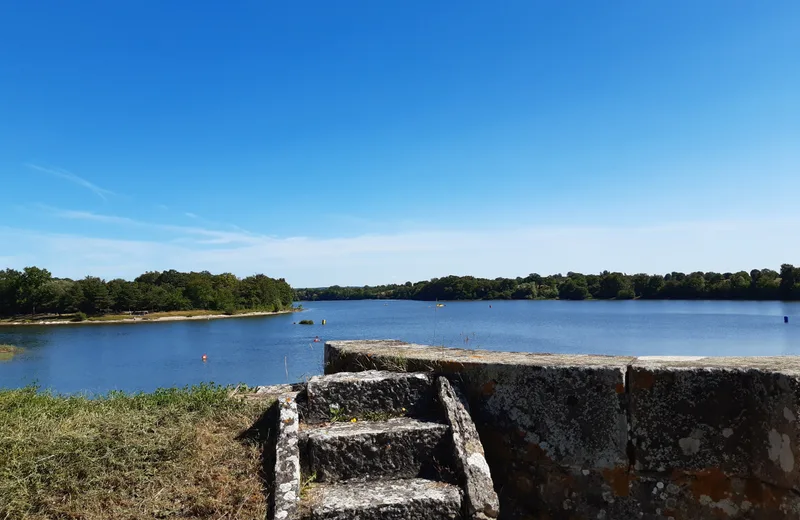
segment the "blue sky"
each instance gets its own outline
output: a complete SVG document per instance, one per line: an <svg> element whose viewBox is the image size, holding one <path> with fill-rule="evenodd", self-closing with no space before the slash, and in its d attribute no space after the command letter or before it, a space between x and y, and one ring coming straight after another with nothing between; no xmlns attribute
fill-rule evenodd
<svg viewBox="0 0 800 520"><path fill-rule="evenodd" d="M132 277L145 270L174 268L282 276L295 286L400 282L453 273L494 277L556 272L738 270L800 262L800 7L797 1L544 2L393 2L136 2L11 0L0 7L0 267L44 266L58 276Z"/></svg>

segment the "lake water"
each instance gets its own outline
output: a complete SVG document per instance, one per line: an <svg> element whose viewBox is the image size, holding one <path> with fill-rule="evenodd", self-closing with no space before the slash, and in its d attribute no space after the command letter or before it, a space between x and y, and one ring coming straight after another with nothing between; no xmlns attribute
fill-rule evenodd
<svg viewBox="0 0 800 520"><path fill-rule="evenodd" d="M212 381L223 384L244 383L258 385L296 381L322 372L323 343L312 343L315 335L324 340L349 339L396 339L425 344L512 351L625 355L800 355L800 303L689 301L528 301L450 302L438 309L430 302L396 301L305 302L305 313L252 318L138 324L82 325L0 328L0 342L25 347L24 353L0 364L0 387L14 388L33 383L64 393L79 392L104 393L110 390L140 391ZM292 325L301 319L314 319L315 326ZM790 316L790 324L783 324L783 316ZM200 360L207 353L207 363Z"/></svg>

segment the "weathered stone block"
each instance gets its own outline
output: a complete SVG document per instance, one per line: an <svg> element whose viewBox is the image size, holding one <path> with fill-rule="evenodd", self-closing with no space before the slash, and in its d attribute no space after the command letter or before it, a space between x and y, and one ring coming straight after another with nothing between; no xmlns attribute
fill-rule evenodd
<svg viewBox="0 0 800 520"><path fill-rule="evenodd" d="M615 489L628 488L629 459L627 440L627 397L625 391L625 371L634 358L602 356L515 353L431 347L391 341L352 341L326 344L326 373L339 370L388 369L400 358L409 370L426 370L445 375L458 382L468 398L473 420L482 440L496 489L500 490L501 515L505 518L519 518L517 511L560 518L565 512L562 503L574 493L578 495L590 492L583 478L554 479L559 476L582 475L584 470L596 475ZM542 484L547 477L557 481L551 488L543 489Z"/></svg>
<svg viewBox="0 0 800 520"><path fill-rule="evenodd" d="M478 366L462 375L464 385L480 393L473 410L477 421L491 424L496 428L521 437L531 450L540 450L543 456L539 460L572 467L606 468L627 467L627 421L624 406L624 366L597 366L544 364L540 365L512 365L489 364Z"/></svg>
<svg viewBox="0 0 800 520"><path fill-rule="evenodd" d="M800 490L800 461L796 461L795 454L800 446L800 429L798 425L800 390L800 359L786 357L774 358L707 358L684 361L642 358L632 365L629 372L632 440L635 446L636 470L646 472L669 472L677 470L701 476L696 478L713 483L713 488L733 492L730 477L753 478L781 488ZM704 496L713 496L712 489L708 489Z"/></svg>
<svg viewBox="0 0 800 520"><path fill-rule="evenodd" d="M479 520L493 518L497 518L499 514L499 501L494 489L490 469L486 460L484 450L477 431L469 414L468 408L447 379L440 376L437 381L439 401L442 406L446 419L451 428L455 463L461 474L462 485L464 490L464 500L467 512L467 518Z"/></svg>
<svg viewBox="0 0 800 520"><path fill-rule="evenodd" d="M638 475L632 481L631 498L636 501L643 518L658 520L703 520L734 519L763 520L800 518L800 498L794 491L779 488L755 478L744 478L728 476L717 470L691 472L675 471L662 475Z"/></svg>
<svg viewBox="0 0 800 520"><path fill-rule="evenodd" d="M412 519L425 520L451 520L461 518L461 490L453 485L422 479L401 480L313 485L307 494L302 518L309 520L406 520Z"/></svg>
<svg viewBox="0 0 800 520"><path fill-rule="evenodd" d="M456 374L469 399L473 414L496 427L523 436L528 443L535 444L555 463L569 466L606 468L627 465L627 423L625 405L625 369L633 359L606 356L533 354L430 347L391 341L350 341L326 343L327 370L353 370L365 365L385 367L388 359L404 359L407 366L417 368L424 366L436 373Z"/></svg>
<svg viewBox="0 0 800 520"><path fill-rule="evenodd" d="M275 450L275 461L272 496L273 504L272 510L274 520L291 520L297 518L298 506L300 499L300 459L298 438L299 424L299 419L296 402L297 393L287 393L279 396L277 401L278 413L277 436Z"/></svg>
<svg viewBox="0 0 800 520"><path fill-rule="evenodd" d="M446 449L448 426L439 423L425 422L410 418L396 418L385 421L331 423L300 432L303 457L303 474L315 475L318 482L333 482L351 479L408 478L426 475L435 476L436 465L449 463L450 457Z"/></svg>
<svg viewBox="0 0 800 520"><path fill-rule="evenodd" d="M373 370L353 373L344 372L330 375L312 377L307 384L307 404L305 420L310 423L328 421L336 415L346 418L359 417L374 413L406 413L419 416L426 415L434 402L433 377L429 374L415 373L382 372Z"/></svg>
<svg viewBox="0 0 800 520"><path fill-rule="evenodd" d="M550 472L540 477L538 485L542 496L548 498L545 518L623 520L633 519L654 520L716 520L723 519L762 520L800 518L800 498L792 491L778 488L754 479L730 478L725 491L717 485L725 476L712 472L683 473L678 471L662 475L647 475L634 472L609 475L608 471L575 470L560 473ZM503 516L514 520L521 515Z"/></svg>

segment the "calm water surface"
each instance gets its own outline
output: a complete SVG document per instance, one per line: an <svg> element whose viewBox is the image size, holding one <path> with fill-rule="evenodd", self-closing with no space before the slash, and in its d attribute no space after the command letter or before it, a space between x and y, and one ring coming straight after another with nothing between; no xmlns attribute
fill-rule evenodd
<svg viewBox="0 0 800 520"><path fill-rule="evenodd" d="M323 343L312 343L317 334L321 339L396 339L427 344L511 351L629 355L800 355L800 303L764 302L625 301L562 302L542 301L450 302L438 310L429 302L396 301L304 302L306 311L301 314L220 320L134 324L84 325L0 328L0 343L10 343L27 349L10 361L0 362L0 387L18 387L33 383L64 393L79 392L104 393L110 390L146 391L165 386L180 386L208 381L224 384L273 384L297 380L322 372ZM316 326L292 325L300 319L314 319ZM783 324L783 315L790 316L790 324ZM208 362L200 361L205 352ZM328 325L318 325L323 318Z"/></svg>

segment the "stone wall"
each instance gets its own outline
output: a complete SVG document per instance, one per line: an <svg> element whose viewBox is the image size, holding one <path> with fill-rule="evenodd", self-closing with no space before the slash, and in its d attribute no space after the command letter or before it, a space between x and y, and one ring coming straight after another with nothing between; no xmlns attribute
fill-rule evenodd
<svg viewBox="0 0 800 520"><path fill-rule="evenodd" d="M326 343L326 373L372 369L435 371L459 382L467 396L500 499L501 518L538 519L641 519L800 518L800 461L794 461L800 435L797 419L800 415L800 360L790 357L714 358L625 357L515 353L438 348L387 340Z"/></svg>

